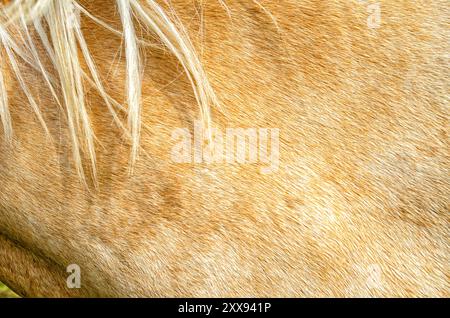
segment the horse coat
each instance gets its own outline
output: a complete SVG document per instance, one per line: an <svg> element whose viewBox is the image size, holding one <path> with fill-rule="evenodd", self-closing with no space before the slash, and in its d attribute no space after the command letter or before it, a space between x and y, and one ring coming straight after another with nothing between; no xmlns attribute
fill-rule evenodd
<svg viewBox="0 0 450 318"><path fill-rule="evenodd" d="M0 279L24 296L224 296L402 296L449 296L448 61L448 1L404 1L240 0L214 1L173 0L169 1L107 0L19 0L3 1L0 28L0 121ZM79 284L71 285L66 270L72 265L80 271Z"/></svg>

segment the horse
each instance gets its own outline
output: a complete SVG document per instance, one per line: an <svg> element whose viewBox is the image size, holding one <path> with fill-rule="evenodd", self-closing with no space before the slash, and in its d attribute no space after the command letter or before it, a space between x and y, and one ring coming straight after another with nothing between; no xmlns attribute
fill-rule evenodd
<svg viewBox="0 0 450 318"><path fill-rule="evenodd" d="M21 296L32 297L449 297L449 228L448 51L448 1L202 0L3 0L0 5L0 279Z"/></svg>

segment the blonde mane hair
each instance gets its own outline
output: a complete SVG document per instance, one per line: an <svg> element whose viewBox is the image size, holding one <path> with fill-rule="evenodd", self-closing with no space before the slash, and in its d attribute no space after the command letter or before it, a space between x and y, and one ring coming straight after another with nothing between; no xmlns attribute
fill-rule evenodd
<svg viewBox="0 0 450 318"><path fill-rule="evenodd" d="M22 74L20 66L24 62L39 72L42 76L56 101L65 111L73 147L73 156L78 174L84 180L82 152L90 159L94 180L96 173L95 137L87 109L86 95L82 83L87 83L96 89L103 99L116 124L123 130L125 137L131 140L131 148L130 168L134 164L138 156L141 127L141 92L143 72L143 63L139 52L140 48L151 45L136 35L136 24L155 34L163 45L176 57L187 75L200 108L201 117L205 126L209 128L211 120L210 106L218 103L197 55L186 31L174 12L167 12L155 0L115 0L116 8L121 20L122 30L116 30L93 15L76 0L3 0L0 4L0 56L1 60L0 83L0 116L6 140L12 141L13 131L4 73L6 62L17 80L37 118L48 134L47 127L38 104ZM91 19L123 38L126 62L125 105L120 104L106 93L93 58L84 37L80 21L83 18ZM36 45L43 47L51 63L52 71L45 67ZM125 111L127 115L127 123L123 123L118 115L118 111ZM82 58L88 69L82 68Z"/></svg>

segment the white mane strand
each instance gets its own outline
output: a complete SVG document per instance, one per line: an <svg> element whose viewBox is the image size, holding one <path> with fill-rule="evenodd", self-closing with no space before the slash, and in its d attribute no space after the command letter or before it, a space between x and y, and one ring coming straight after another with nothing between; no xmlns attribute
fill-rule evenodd
<svg viewBox="0 0 450 318"><path fill-rule="evenodd" d="M165 11L155 0L116 0L116 8L121 18L122 30L116 31L95 17L76 0L14 0L6 4L0 6L0 117L6 139L10 141L13 137L13 126L11 122L10 108L4 73L7 64L17 80L42 126L48 131L39 106L21 73L21 64L26 63L40 73L56 101L65 111L73 147L73 155L77 171L83 181L85 177L82 162L82 153L89 158L94 180L96 175L95 134L88 114L86 97L83 87L83 82L92 85L104 99L106 107L117 124L131 141L132 148L130 162L132 167L138 157L140 140L141 123L143 63L139 51L146 43L136 35L135 27L137 23L158 36L161 42L178 60L184 69L199 105L203 124L209 128L211 123L210 105L219 105L193 46L185 29L174 13ZM89 18L112 31L121 35L125 46L126 70L126 105L122 105L110 97L105 91L94 60L85 41L80 21L83 18ZM54 69L53 74L45 67L36 47L43 47ZM117 114L117 110L126 110L128 120L126 124L122 123ZM85 63L87 69L82 68L81 58ZM31 29L38 35L33 38Z"/></svg>

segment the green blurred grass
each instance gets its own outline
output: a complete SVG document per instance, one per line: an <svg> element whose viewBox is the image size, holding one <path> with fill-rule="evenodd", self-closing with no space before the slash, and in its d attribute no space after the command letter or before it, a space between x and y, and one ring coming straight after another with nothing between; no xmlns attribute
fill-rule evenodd
<svg viewBox="0 0 450 318"><path fill-rule="evenodd" d="M17 298L18 296L7 287L7 286L0 282L0 298Z"/></svg>

